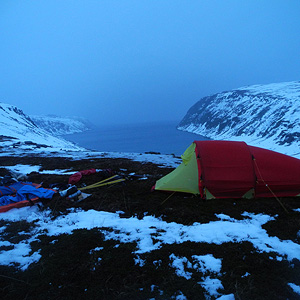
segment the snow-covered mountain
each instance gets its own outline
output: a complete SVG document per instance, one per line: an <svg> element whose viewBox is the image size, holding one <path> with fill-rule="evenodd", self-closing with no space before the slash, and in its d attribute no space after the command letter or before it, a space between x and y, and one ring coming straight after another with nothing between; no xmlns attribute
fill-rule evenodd
<svg viewBox="0 0 300 300"><path fill-rule="evenodd" d="M2 152L10 149L48 151L58 151L62 150L67 151L77 151L83 149L61 138L55 137L39 127L32 121L30 117L24 114L22 110L10 104L0 103L0 147Z"/></svg>
<svg viewBox="0 0 300 300"><path fill-rule="evenodd" d="M92 129L92 124L87 120L83 118L79 117L63 117L52 115L30 115L30 119L39 127L56 136L71 134L75 133L82 132Z"/></svg>
<svg viewBox="0 0 300 300"><path fill-rule="evenodd" d="M177 128L181 130L190 132L205 136L214 139L242 140L251 145L263 147L300 158L300 81L297 82L290 82L248 86L202 98L194 105L189 110Z"/></svg>

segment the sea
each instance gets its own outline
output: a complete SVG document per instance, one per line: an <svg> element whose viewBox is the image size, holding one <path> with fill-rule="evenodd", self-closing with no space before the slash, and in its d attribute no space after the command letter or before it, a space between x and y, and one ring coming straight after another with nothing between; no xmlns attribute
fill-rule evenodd
<svg viewBox="0 0 300 300"><path fill-rule="evenodd" d="M149 123L137 124L129 124L108 126L104 126L84 132L64 136L64 138L88 149L106 152L127 152L142 153L153 152L163 154L168 154L181 155L194 140L208 140L208 138L191 133L180 131L176 128L179 122L173 121L164 122Z"/></svg>

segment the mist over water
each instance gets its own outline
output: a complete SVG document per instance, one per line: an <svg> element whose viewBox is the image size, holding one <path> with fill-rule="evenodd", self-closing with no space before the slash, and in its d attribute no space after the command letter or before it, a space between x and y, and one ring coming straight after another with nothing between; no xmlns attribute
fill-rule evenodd
<svg viewBox="0 0 300 300"><path fill-rule="evenodd" d="M81 133L63 136L64 138L73 142L83 147L94 150L116 152L134 152L138 153L151 152L158 152L162 154L170 154L181 155L194 140L208 140L205 137L198 135L177 130L176 127L179 122L158 122L156 123L152 123L123 125L104 127Z"/></svg>

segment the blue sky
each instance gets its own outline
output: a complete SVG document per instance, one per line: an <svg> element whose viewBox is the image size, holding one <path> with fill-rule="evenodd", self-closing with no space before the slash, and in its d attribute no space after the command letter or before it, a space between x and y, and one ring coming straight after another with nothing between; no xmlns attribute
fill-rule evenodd
<svg viewBox="0 0 300 300"><path fill-rule="evenodd" d="M242 1L226 0L188 1L122 0L118 1L64 0L23 1L0 0L0 101L18 106L27 114L40 114L77 115L87 117L97 124L117 124L169 120L181 120L189 108L202 97L219 92L247 85L300 80L300 1L296 0L246 0Z"/></svg>

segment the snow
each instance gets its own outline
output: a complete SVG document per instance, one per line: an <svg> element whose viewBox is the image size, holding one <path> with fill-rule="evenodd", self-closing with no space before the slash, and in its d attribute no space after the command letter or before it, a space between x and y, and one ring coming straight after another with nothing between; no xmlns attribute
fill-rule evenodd
<svg viewBox="0 0 300 300"><path fill-rule="evenodd" d="M171 266L175 269L175 273L179 276L189 279L192 277L192 273L185 270L185 267L191 269L192 267L191 263L189 261L186 257L177 257L173 254L171 254L169 258L171 259L169 260L173 260Z"/></svg>
<svg viewBox="0 0 300 300"><path fill-rule="evenodd" d="M288 283L288 285L292 288L294 292L300 295L300 286L297 285L292 283Z"/></svg>
<svg viewBox="0 0 300 300"><path fill-rule="evenodd" d="M40 232L47 231L49 235L53 236L65 233L70 234L73 230L82 228L91 229L97 227L102 228L104 227L114 229L110 232L104 229L102 231L106 233L106 238L116 240L124 243L131 242L137 242L136 254L141 254L160 248L164 244L182 243L187 241L220 244L234 240L237 242L248 241L252 243L258 250L266 252L275 252L280 256L287 257L290 261L294 258L300 259L300 245L288 240L281 240L276 237L270 237L262 227L267 222L274 218L266 215L260 215L248 214L251 218L240 220L231 219L230 221L221 220L203 224L195 223L189 226L176 223L168 223L152 216L146 216L140 220L136 217L132 217L128 219L120 217L118 213L114 213L90 210L89 211L71 210L67 215L61 216L52 221L50 217L50 211L39 212L37 207L27 207L20 209L14 209L0 215L0 219L11 221L27 220L29 222L35 222L36 226L34 236ZM217 272L220 267L220 263L211 257L199 257L195 256L195 260L202 262L203 265L210 264L210 271ZM156 238L156 242L154 245L151 237L154 233Z"/></svg>
<svg viewBox="0 0 300 300"><path fill-rule="evenodd" d="M141 266L139 267L143 267L145 265L146 261L140 258L141 257L137 255L137 257L133 260L135 260L135 264Z"/></svg>
<svg viewBox="0 0 300 300"><path fill-rule="evenodd" d="M178 300L186 300L187 299L185 295L180 291L179 292L180 294L175 296L175 299ZM173 296L172 299L174 298Z"/></svg>
<svg viewBox="0 0 300 300"><path fill-rule="evenodd" d="M87 150L61 138L55 137L51 135L47 132L37 127L28 116L25 115L20 109L8 104L0 103L0 128L1 148L0 156L13 156L22 157L28 154L43 157L54 157L58 156L78 160L89 158L125 158L143 162L151 162L166 167L176 167L181 163L180 159L171 155L164 155L133 153L92 151ZM10 166L11 170L26 174L35 171L51 174L61 172L66 175L68 170L58 171L40 171L39 166L24 166L18 165L16 166Z"/></svg>
<svg viewBox="0 0 300 300"><path fill-rule="evenodd" d="M222 265L222 263L220 259L218 259L214 258L211 254L206 254L208 255L193 255L192 257L196 262L197 260L197 264L194 265L194 268L196 268L200 269L202 273L205 273L209 271L209 272L220 273Z"/></svg>
<svg viewBox="0 0 300 300"><path fill-rule="evenodd" d="M235 300L235 298L233 294L228 294L230 295L222 295L222 296L217 298L217 300Z"/></svg>
<svg viewBox="0 0 300 300"><path fill-rule="evenodd" d="M26 270L33 262L38 262L41 257L39 251L32 252L30 243L38 239L38 235L46 233L50 236L57 236L64 233L71 234L74 230L84 228L88 229L97 228L104 234L107 240L114 240L120 243L136 242L135 263L142 268L146 262L142 257L142 255L160 248L165 244L180 244L188 241L200 243L208 243L220 245L231 241L238 243L248 241L259 251L268 253L275 252L278 260L284 260L300 259L300 245L288 240L281 240L273 236L269 236L262 226L277 217L263 214L255 214L244 212L241 216L245 219L239 220L223 214L216 214L217 220L205 224L195 223L189 226L173 222L167 222L146 214L142 220L135 217L128 218L120 217L124 213L120 211L114 213L94 210L83 211L79 209L71 209L67 215L60 216L53 220L49 210L40 211L37 206L16 209L0 214L0 220L34 222L35 226L28 235L24 235L18 243L7 242L4 235L0 239L0 247L4 246L0 252L0 265L13 265L18 264L21 270ZM222 260L213 256L212 254L202 255L195 254L190 258L170 254L170 264L176 275L188 279L192 277L194 271L202 274L198 284L204 288L208 299L212 296L222 300L234 300L234 295L222 295ZM180 162L178 158L166 155L114 153L94 153L89 153L90 157L104 157L122 157L142 161L151 161L157 164L176 167ZM19 173L27 174L33 171L40 172L40 166L18 164L14 166L1 166ZM68 170L42 170L43 173L67 174L75 172ZM87 152L78 153L71 158L76 159L86 158ZM187 299L184 295L176 294L173 299ZM290 282L290 287L296 292L298 287ZM152 262L156 267L160 267L161 261ZM90 250L94 252L104 250L100 247ZM5 225L0 228L0 232L5 232ZM250 276L247 272L242 276ZM153 242L152 236L155 236L155 242Z"/></svg>
<svg viewBox="0 0 300 300"><path fill-rule="evenodd" d="M29 165L17 164L18 165L10 166L2 166L9 170L15 172L23 174L28 174L32 172L39 172L40 168L40 166L33 165Z"/></svg>
<svg viewBox="0 0 300 300"><path fill-rule="evenodd" d="M21 270L26 270L29 265L39 260L41 256L38 252L34 252L31 256L30 254L31 250L29 243L33 240L29 240L25 242L21 242L17 244L13 244L9 243L9 245L5 244L5 246L13 246L13 249L5 251L5 250L0 252L1 264L2 265L12 265L16 263L21 265L20 266ZM2 242L1 244L0 242L0 246L3 246Z"/></svg>
<svg viewBox="0 0 300 300"><path fill-rule="evenodd" d="M0 264L7 265L20 264L20 269L25 270L31 263L39 261L41 255L37 252L31 253L30 243L38 239L38 235L46 233L50 236L57 236L64 233L71 234L74 230L84 228L88 229L97 228L104 233L106 240L112 239L122 243L137 242L135 263L142 267L144 262L139 255L161 248L164 244L183 243L187 241L202 243L222 244L231 241L239 242L248 241L261 252L275 252L281 257L291 260L295 258L300 259L300 245L288 240L281 241L276 237L270 237L262 227L267 222L274 218L266 215L244 213L245 220L237 220L221 214L221 219L205 224L195 223L189 226L172 222L168 223L152 216L146 216L142 219L132 217L127 219L119 216L119 213L114 213L101 211L73 209L66 215L60 216L52 220L49 210L41 211L35 206L11 210L0 215L0 219L10 221L18 221L25 220L29 222L34 222L35 226L32 230L29 239L27 235L18 243L7 242L4 237L1 237L0 246L12 246L12 249L0 251ZM187 279L191 278L194 271L203 273L203 278L199 283L204 287L209 295L218 296L223 284L218 277L220 275L222 262L211 255L193 255L191 260L171 254L170 259L176 274ZM152 238L154 234L157 242L154 244ZM92 251L101 251L103 248L97 248Z"/></svg>
<svg viewBox="0 0 300 300"><path fill-rule="evenodd" d="M191 262L185 257L178 257L172 253L170 256L170 260L172 260L171 267L175 268L175 273L179 276L188 279L192 278L192 274L189 270L193 269L206 275L202 277L202 281L198 282L207 292L209 295L218 296L219 294L218 290L223 289L223 286L221 282L218 278L211 278L220 275L221 269L221 260L214 258L211 254L205 255L192 255L193 261Z"/></svg>
<svg viewBox="0 0 300 300"><path fill-rule="evenodd" d="M218 279L213 279L208 276L201 282L198 283L201 284L208 293L208 294L213 296L217 296L219 295L218 291L219 289L223 289L223 286L220 280Z"/></svg>
<svg viewBox="0 0 300 300"><path fill-rule="evenodd" d="M73 152L69 151L67 152L61 151L57 153L43 153L41 152L37 154L42 157L64 157L76 160L99 158L123 158L130 159L134 161L143 162L150 162L158 165L164 167L169 167L176 168L183 161L179 158L172 155L168 155L160 154L162 155L152 154L129 153L113 152L106 152L90 151L84 150ZM13 171L22 173L23 174L28 174L34 171L47 174L63 174L74 173L74 171L66 170L46 170L40 171L41 166L29 165L22 164L18 164L13 166L2 166L2 168L7 168ZM0 155L5 156L9 155L7 152L5 153L0 153ZM15 151L12 156L16 156Z"/></svg>
<svg viewBox="0 0 300 300"><path fill-rule="evenodd" d="M68 117L66 116L62 117L54 115L30 115L30 117L34 122L36 124L41 128L47 131L56 136L63 135L72 134L89 130L90 128L88 125L88 120L78 117Z"/></svg>
<svg viewBox="0 0 300 300"><path fill-rule="evenodd" d="M29 117L24 114L23 111L12 105L3 103L0 103L0 117L1 135L12 138L1 142L1 146L9 148L18 148L23 150L32 151L36 150L38 152L44 151L48 152L53 151L59 151L63 150L68 151L79 151L84 149L79 147L72 143L60 138L55 137L50 134L46 131L36 126ZM34 143L34 144L28 143L28 141ZM33 144L41 145L39 147Z"/></svg>
<svg viewBox="0 0 300 300"><path fill-rule="evenodd" d="M32 172L38 172L41 174L49 174L66 175L70 175L75 173L74 171L70 170L40 170L41 168L41 166L32 165L16 164L18 165L10 166L3 166L3 168L5 168L13 172L24 174L24 175L29 174Z"/></svg>
<svg viewBox="0 0 300 300"><path fill-rule="evenodd" d="M271 94L275 94L278 96L288 98L292 100L290 101L298 101L300 96L300 91L298 87L299 83L300 82L294 81L290 82L286 82L274 83L262 85L255 85L242 87L237 89L238 90L247 90L253 94L267 93Z"/></svg>
<svg viewBox="0 0 300 300"><path fill-rule="evenodd" d="M203 99L199 101L192 111L187 114L180 124L179 129L201 135L216 140L222 140L243 141L252 146L256 146L279 152L285 154L300 158L300 142L299 137L300 127L299 123L300 101L300 82L285 82L276 84L256 85L243 87L227 92L220 93Z"/></svg>
<svg viewBox="0 0 300 300"><path fill-rule="evenodd" d="M240 277L244 278L250 275L251 274L247 272L242 276Z"/></svg>
<svg viewBox="0 0 300 300"><path fill-rule="evenodd" d="M281 240L275 236L269 236L263 225L270 221L274 220L276 216L244 212L239 220L223 214L216 214L218 220L203 224L195 223L189 226L173 222L167 222L146 214L141 220L135 217L128 218L120 217L122 212L111 212L75 209L69 210L68 214L60 216L53 220L50 210L40 211L37 206L15 209L0 214L0 220L34 222L35 226L31 230L30 234L20 235L21 241L15 243L5 240L5 235L0 235L0 265L13 265L18 264L21 270L26 270L31 264L40 260L41 256L39 251L32 252L30 243L38 239L38 235L45 234L52 236L57 236L61 234L70 234L77 229L89 229L98 228L104 235L107 240L114 240L120 243L136 243L135 258L135 263L142 268L146 262L141 255L161 248L167 244L181 244L185 242L207 243L219 245L229 242L238 243L248 241L260 252L276 253L276 261L300 259L300 245L290 240ZM171 155L88 151L73 144L50 135L46 132L37 128L22 112L13 106L0 103L0 117L1 135L15 137L22 145L18 148L13 148L11 141L3 141L2 145L7 146L6 150L1 152L2 156L8 155L17 156L26 155L26 150L30 153L48 157L55 156L66 157L75 160L90 158L125 158L142 162L151 162L164 167L177 167L182 160ZM201 273L201 279L198 283L206 290L208 296L213 296L220 300L234 300L234 294L221 295L223 287L221 280L222 260L215 257L211 254L201 255L196 254L189 258L177 256L173 253L169 256L170 264L176 275L189 280L195 272ZM259 146L300 157L300 151L297 143L288 146L275 144L273 138L262 138L258 135L246 136L233 136L229 128L227 134L230 139L243 140L250 144L259 144ZM299 99L300 92L295 88L295 84L286 83L281 85L257 86L247 87L253 94L257 93L275 91L282 97L289 96L291 105ZM18 164L9 166L0 166L17 173L28 174L32 172L38 172L46 174L73 174L75 170L41 170L41 166L33 165ZM187 131L202 132L205 128L205 124L201 127L191 124ZM24 143L27 141L49 145L49 148L37 148L32 145ZM289 285L294 292L300 294L300 286L290 282ZM179 292L173 299L186 299L183 293ZM160 266L162 261L152 261L156 268ZM105 248L100 247L90 250L97 253ZM6 224L0 228L0 233L5 232ZM296 118L289 112L286 116L290 118ZM246 271L243 277L251 275ZM285 84L285 92L282 90Z"/></svg>
<svg viewBox="0 0 300 300"><path fill-rule="evenodd" d="M27 153L31 155L34 154L42 157L57 156L71 158L75 160L89 158L127 158L137 161L150 162L158 164L162 166L171 167L175 167L181 163L180 159L170 155L143 154L139 153L107 152L95 151L91 151L78 146L73 143L57 137L50 134L44 130L36 126L29 117L24 114L23 111L12 105L3 103L0 103L0 139L2 135L3 137L1 141L1 156L23 156ZM69 127L75 127L74 118L68 123ZM21 173L30 173L30 171L25 172L23 169Z"/></svg>

